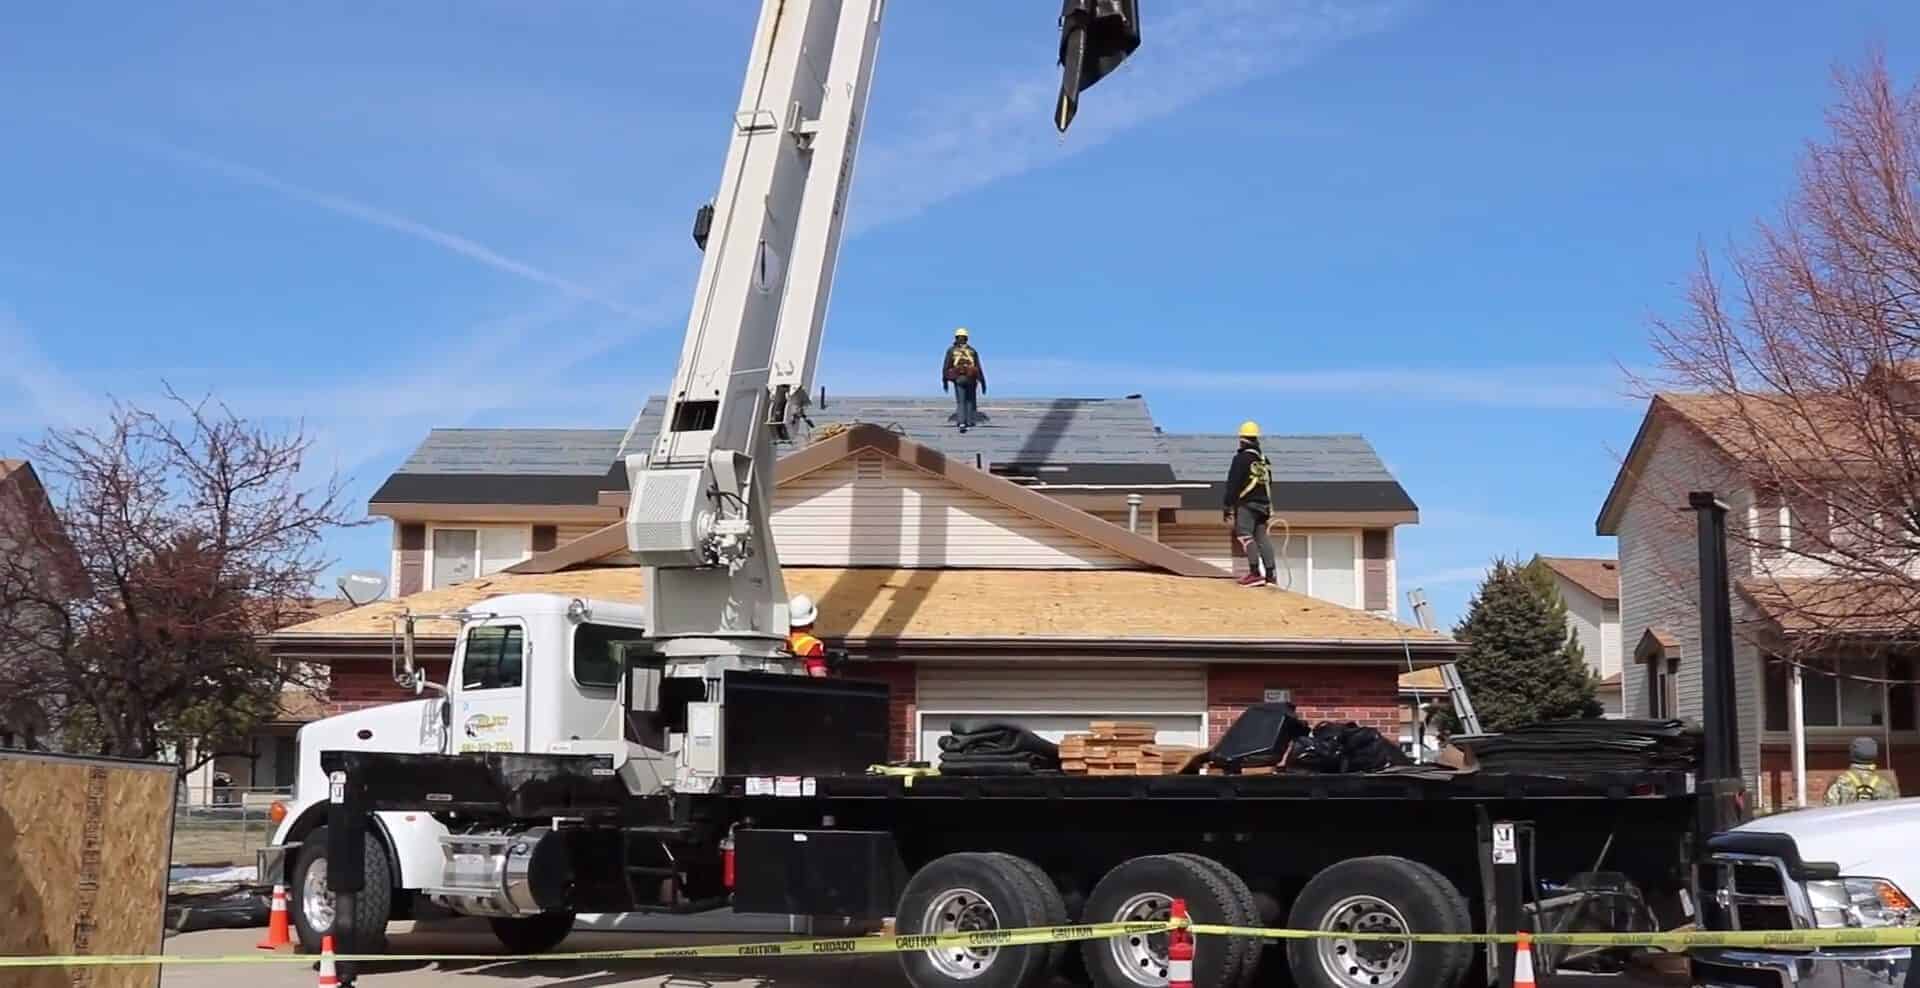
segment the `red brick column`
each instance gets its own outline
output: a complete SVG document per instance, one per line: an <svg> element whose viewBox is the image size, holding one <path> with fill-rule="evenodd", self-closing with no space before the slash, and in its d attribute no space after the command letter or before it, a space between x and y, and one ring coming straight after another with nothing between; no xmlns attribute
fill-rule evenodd
<svg viewBox="0 0 1920 988"><path fill-rule="evenodd" d="M915 726L917 706L917 684L916 667L911 663L891 661L864 661L852 664L846 674L852 678L887 682L890 688L889 723L889 757L897 761L913 757L915 742Z"/></svg>

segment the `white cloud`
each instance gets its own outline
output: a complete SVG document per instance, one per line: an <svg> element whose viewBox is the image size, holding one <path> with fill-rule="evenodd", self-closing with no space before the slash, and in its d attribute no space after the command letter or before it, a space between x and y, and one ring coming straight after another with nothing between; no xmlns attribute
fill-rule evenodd
<svg viewBox="0 0 1920 988"><path fill-rule="evenodd" d="M0 431L31 432L49 424L70 425L97 421L104 415L107 403L102 397L81 386L74 378L52 361L30 337L28 328L4 307L0 305Z"/></svg>
<svg viewBox="0 0 1920 988"><path fill-rule="evenodd" d="M1052 111L1058 85L1058 71L1035 71L983 86L965 86L954 97L922 101L910 132L897 138L874 140L861 152L858 183L848 220L855 231L899 221L953 196L1071 157L1233 86L1307 62L1341 43L1392 27L1411 4L1402 0L1183 0L1168 13L1150 12L1144 20L1142 48L1116 73L1083 96L1080 115L1064 139L1052 129Z"/></svg>

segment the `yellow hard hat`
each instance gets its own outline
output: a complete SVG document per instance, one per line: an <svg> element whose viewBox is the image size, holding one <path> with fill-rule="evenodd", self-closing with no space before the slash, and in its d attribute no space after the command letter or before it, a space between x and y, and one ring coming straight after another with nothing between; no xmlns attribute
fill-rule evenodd
<svg viewBox="0 0 1920 988"><path fill-rule="evenodd" d="M956 329L954 334L957 339L967 339L969 336L968 328L960 327Z"/></svg>
<svg viewBox="0 0 1920 988"><path fill-rule="evenodd" d="M1239 429L1238 435L1243 438L1259 438L1262 434L1259 425L1251 420L1243 422Z"/></svg>

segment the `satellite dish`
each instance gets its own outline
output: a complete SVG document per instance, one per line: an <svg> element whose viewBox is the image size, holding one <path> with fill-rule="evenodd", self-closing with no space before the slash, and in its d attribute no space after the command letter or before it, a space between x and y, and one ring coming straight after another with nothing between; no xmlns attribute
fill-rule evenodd
<svg viewBox="0 0 1920 988"><path fill-rule="evenodd" d="M384 595L387 588L387 578L379 572L366 570L355 570L338 578L336 584L342 596L353 606L361 606L379 599Z"/></svg>

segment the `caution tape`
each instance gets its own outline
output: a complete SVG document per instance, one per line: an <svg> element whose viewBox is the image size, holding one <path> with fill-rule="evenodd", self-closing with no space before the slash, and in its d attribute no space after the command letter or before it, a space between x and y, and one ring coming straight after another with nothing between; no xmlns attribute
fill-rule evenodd
<svg viewBox="0 0 1920 988"><path fill-rule="evenodd" d="M888 954L954 947L980 949L1104 939L1121 936L1164 934L1175 927L1172 922L1137 922L1045 927L944 934L902 934L702 946L664 947L539 954L333 954L335 961L376 962L468 962L472 963L743 958ZM38 967L213 966L220 965L313 964L315 955L261 953L228 955L110 955L34 957L0 956L0 969Z"/></svg>
<svg viewBox="0 0 1920 988"><path fill-rule="evenodd" d="M1359 942L1510 944L1520 941L1519 934L1373 933L1226 926L1168 921L1043 927L963 933L845 937L704 946L662 947L537 954L335 954L335 961L376 962L460 962L473 963L744 958L889 954L953 947L984 949L1162 934L1183 926L1196 935L1274 940L1340 939ZM1823 947L1920 946L1920 928L1904 928L1771 931L1697 931L1658 933L1541 933L1527 935L1532 944L1596 947L1721 948L1808 949ZM313 964L314 955L262 953L227 955L0 956L0 968Z"/></svg>
<svg viewBox="0 0 1920 988"><path fill-rule="evenodd" d="M1920 928L1903 928L1772 931L1705 931L1629 933L1606 933L1592 932L1527 934L1532 944L1596 947L1653 947L1683 949L1698 947L1791 949L1837 946L1920 946ZM1189 929L1197 936L1225 936L1272 940L1340 939L1358 942L1517 944L1520 934L1374 933L1277 929L1194 924Z"/></svg>

